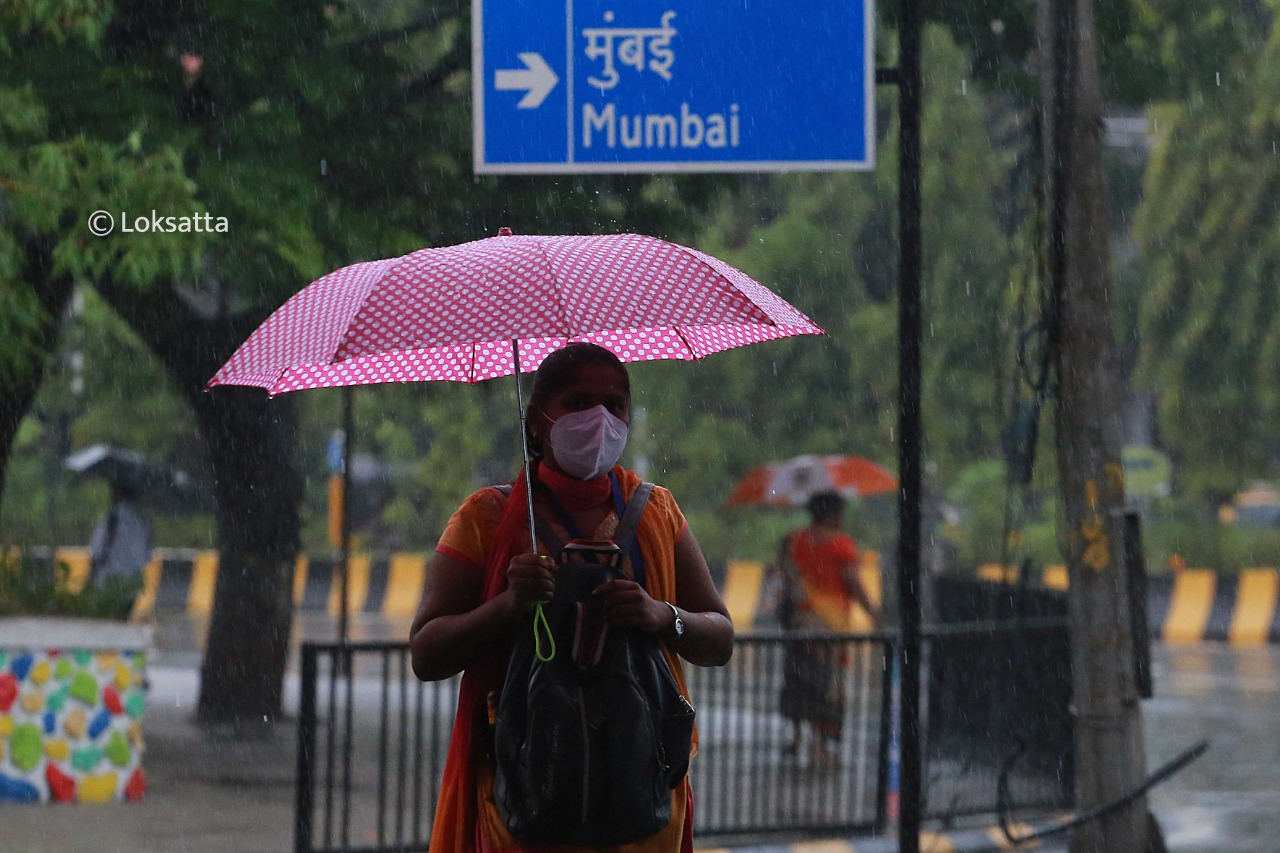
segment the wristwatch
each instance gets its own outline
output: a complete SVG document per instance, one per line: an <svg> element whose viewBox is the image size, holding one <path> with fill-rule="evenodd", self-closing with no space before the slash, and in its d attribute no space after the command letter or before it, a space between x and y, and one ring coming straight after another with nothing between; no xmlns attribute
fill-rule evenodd
<svg viewBox="0 0 1280 853"><path fill-rule="evenodd" d="M671 609L674 617L673 627L675 638L679 639L683 637L685 627L682 619L675 605L669 602L666 602Z"/></svg>

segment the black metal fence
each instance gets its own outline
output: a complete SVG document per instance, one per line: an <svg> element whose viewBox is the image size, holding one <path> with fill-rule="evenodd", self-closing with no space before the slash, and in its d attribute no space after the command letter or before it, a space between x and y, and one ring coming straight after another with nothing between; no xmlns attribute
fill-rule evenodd
<svg viewBox="0 0 1280 853"><path fill-rule="evenodd" d="M698 837L803 831L842 833L874 829L883 819L887 718L886 687L891 640L873 636L773 634L738 637L732 662L724 668L685 668L698 716L699 752L690 769ZM426 684L417 681L410 670L407 643L314 644L303 645L297 769L295 844L296 853L426 850L456 705L458 679ZM802 642L814 644L841 662L836 683L843 724L832 756L817 758L804 749L791 752L792 730L780 707L788 652Z"/></svg>
<svg viewBox="0 0 1280 853"><path fill-rule="evenodd" d="M1070 691L1069 650L1065 620L1043 619L998 628L987 622L935 627L927 632L928 699L925 750L925 815L935 819L1008 811L1070 808L1074 795L1072 721L1069 713Z"/></svg>
<svg viewBox="0 0 1280 853"><path fill-rule="evenodd" d="M848 834L883 829L889 819L891 674L896 645L893 636L767 632L738 636L732 661L724 668L685 667L698 717L699 752L691 767L696 830L700 838L776 834ZM299 853L426 851L456 705L458 679L423 684L412 675L406 643L303 644L294 849ZM1063 661L1066 627L1058 620L936 626L926 631L930 675L926 757L926 816L937 818L996 811L1002 788L1013 807L1071 805L1069 699L1069 664ZM805 747L792 752L793 725L784 713L785 672L802 646L840 662L832 706L839 709L839 737L832 754L814 757Z"/></svg>
<svg viewBox="0 0 1280 853"><path fill-rule="evenodd" d="M764 632L738 637L730 664L722 668L688 668L690 691L699 712L699 753L691 767L696 831L700 837L788 832L851 832L883 826L884 786L887 774L888 692L892 639L881 636ZM795 687L785 682L784 673L795 666L797 653L836 662L831 707L839 718L839 735L830 753L815 752L809 748L816 745L806 723L806 739L794 750L794 727L784 711L784 691Z"/></svg>
<svg viewBox="0 0 1280 853"><path fill-rule="evenodd" d="M1074 800L1074 743L1071 713L1071 655L1065 596L1051 591L941 577L935 586L940 624L925 629L927 679L925 814L936 819L1009 810L1070 808Z"/></svg>
<svg viewBox="0 0 1280 853"><path fill-rule="evenodd" d="M295 851L412 851L427 850L442 771L454 716L459 679L422 684L411 674L408 643L302 644L296 780Z"/></svg>

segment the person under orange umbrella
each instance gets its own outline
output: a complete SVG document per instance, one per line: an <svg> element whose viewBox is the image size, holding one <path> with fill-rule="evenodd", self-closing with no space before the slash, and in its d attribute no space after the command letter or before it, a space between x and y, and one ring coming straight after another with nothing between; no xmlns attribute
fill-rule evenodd
<svg viewBox="0 0 1280 853"><path fill-rule="evenodd" d="M880 615L857 576L858 553L855 541L841 529L846 500L834 490L812 494L806 505L811 521L807 527L791 532L785 537L779 551L778 564L783 577L785 603L781 617L783 627L802 630L848 632L851 603L858 603L876 623ZM785 750L789 755L799 752L806 726L811 732L814 763L831 763L836 759L835 746L841 739L844 714L844 649L830 642L800 641L787 645L781 699L781 714L793 724L793 740Z"/></svg>

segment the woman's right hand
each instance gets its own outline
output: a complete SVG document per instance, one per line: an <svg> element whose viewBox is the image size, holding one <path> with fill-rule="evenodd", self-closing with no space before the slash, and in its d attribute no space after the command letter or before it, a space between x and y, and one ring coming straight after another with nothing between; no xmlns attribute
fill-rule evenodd
<svg viewBox="0 0 1280 853"><path fill-rule="evenodd" d="M512 556L507 572L508 589L518 610L529 610L535 603L548 601L552 598L555 586L555 561L550 557L527 553Z"/></svg>

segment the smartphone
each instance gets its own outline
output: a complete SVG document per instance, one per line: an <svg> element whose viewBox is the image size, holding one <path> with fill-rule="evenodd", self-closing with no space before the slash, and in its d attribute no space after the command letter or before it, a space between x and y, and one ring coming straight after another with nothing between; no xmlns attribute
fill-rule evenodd
<svg viewBox="0 0 1280 853"><path fill-rule="evenodd" d="M618 545L612 541L606 540L574 539L565 544L561 557L561 564L580 563L596 566L600 566L615 570L620 567L622 554Z"/></svg>
<svg viewBox="0 0 1280 853"><path fill-rule="evenodd" d="M559 635L571 640L569 648L572 660L580 668L592 668L601 660L608 632L602 601L592 596L593 590L601 584L621 577L622 554L618 545L612 541L574 539L564 545L556 581L556 595L565 605L563 628Z"/></svg>
<svg viewBox="0 0 1280 853"><path fill-rule="evenodd" d="M592 602L592 590L601 584L622 577L621 566L622 555L618 546L612 541L573 539L565 545L561 554L556 579L556 598L563 601Z"/></svg>

